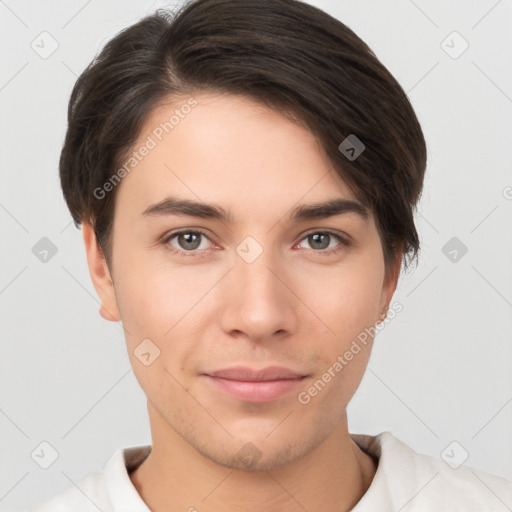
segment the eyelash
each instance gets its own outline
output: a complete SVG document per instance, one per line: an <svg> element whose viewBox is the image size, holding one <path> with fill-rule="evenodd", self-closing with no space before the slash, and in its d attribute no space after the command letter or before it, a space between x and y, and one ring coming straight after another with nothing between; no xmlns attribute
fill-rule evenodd
<svg viewBox="0 0 512 512"><path fill-rule="evenodd" d="M184 233L191 234L200 234L209 240L208 234L200 229L184 229L186 230L175 231L163 237L162 242L166 249L179 256L192 257L201 257L204 250L185 251L177 249L169 244L170 240L179 235ZM336 238L337 238L340 243L337 247L326 250L320 250L310 249L315 253L322 256L329 256L337 253L343 249L353 245L352 241L336 233L329 230L318 230L306 233L300 240L299 242L301 242L309 236L315 234L327 234Z"/></svg>

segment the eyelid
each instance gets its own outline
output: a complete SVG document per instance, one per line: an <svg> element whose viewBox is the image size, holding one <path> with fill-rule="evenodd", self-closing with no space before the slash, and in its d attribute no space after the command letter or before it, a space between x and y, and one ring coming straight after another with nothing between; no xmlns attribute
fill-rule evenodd
<svg viewBox="0 0 512 512"><path fill-rule="evenodd" d="M314 257L327 257L336 255L340 252L349 248L355 245L355 243L352 237L345 233L341 233L328 229L323 229L312 229L302 235L298 242L294 246L299 244L309 236L316 233L327 234L338 239L338 244L334 247L327 249L318 250L312 249L306 249L306 251L314 255Z"/></svg>
<svg viewBox="0 0 512 512"><path fill-rule="evenodd" d="M200 228L182 228L166 233L161 237L160 241L167 249L176 254L182 254L186 256L197 256L201 253L206 252L206 249L199 250L187 251L181 250L170 245L170 240L180 234L185 233L193 233L202 235L213 244L214 243L211 239L210 235L204 230Z"/></svg>
<svg viewBox="0 0 512 512"><path fill-rule="evenodd" d="M333 254L344 248L347 248L354 245L354 241L351 236L343 232L339 232L329 229L313 228L302 234L294 246L301 242L310 235L318 233L325 234L336 237L340 242L336 247L322 250L308 249L307 250L313 253L320 255L324 254L327 255ZM214 243L207 232L201 228L181 228L179 229L165 233L161 238L161 243L169 250L175 254L193 257L202 256L202 253L207 252L207 249L187 251L178 249L170 245L170 240L182 233L194 233L203 235L206 238L213 244Z"/></svg>
<svg viewBox="0 0 512 512"><path fill-rule="evenodd" d="M354 243L354 239L351 236L344 232L340 232L336 230L332 230L328 228L315 228L309 230L301 235L301 241L308 236L312 234L318 233L327 234L337 237L342 241L348 245L348 244L352 245Z"/></svg>

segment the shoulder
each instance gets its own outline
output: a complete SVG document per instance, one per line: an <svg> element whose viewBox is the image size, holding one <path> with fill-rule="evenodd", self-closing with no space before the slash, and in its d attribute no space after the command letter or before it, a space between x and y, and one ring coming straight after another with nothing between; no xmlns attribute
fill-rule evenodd
<svg viewBox="0 0 512 512"><path fill-rule="evenodd" d="M498 476L463 465L449 464L443 460L417 452L388 432L384 432L376 436L357 434L351 434L352 439L365 451L379 460L377 471L369 488L354 510L358 512L369 510L380 501L386 503L389 510L419 511L436 510L436 512L461 510L468 511L510 511L512 506L512 482Z"/></svg>
<svg viewBox="0 0 512 512"><path fill-rule="evenodd" d="M103 472L97 471L89 475L84 479L56 495L45 501L37 503L30 508L28 512L68 512L71 510L78 512L98 512L98 508L104 512L112 512L109 501L107 490L104 484Z"/></svg>
<svg viewBox="0 0 512 512"><path fill-rule="evenodd" d="M72 485L62 492L43 502L37 503L30 508L28 512L99 512L112 512L129 509L133 511L150 512L130 480L129 472L140 464L150 452L151 446L147 445L122 449L118 449L111 457L103 470L92 473L82 480Z"/></svg>

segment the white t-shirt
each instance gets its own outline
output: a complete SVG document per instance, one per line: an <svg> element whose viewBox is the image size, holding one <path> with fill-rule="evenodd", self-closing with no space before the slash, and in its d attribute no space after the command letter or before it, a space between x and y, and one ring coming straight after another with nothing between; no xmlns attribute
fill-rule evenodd
<svg viewBox="0 0 512 512"><path fill-rule="evenodd" d="M376 436L360 434L350 434L352 439L364 451L378 460L378 467L370 487L351 512L384 512L388 511L419 512L463 511L468 512L510 512L512 508L512 482L491 474L462 465L455 469L441 459L417 453L390 433L384 432ZM35 504L29 512L125 512L150 512L130 480L129 473L142 463L151 450L151 445L117 449L103 470L91 474L78 483L78 488L73 486L43 503Z"/></svg>

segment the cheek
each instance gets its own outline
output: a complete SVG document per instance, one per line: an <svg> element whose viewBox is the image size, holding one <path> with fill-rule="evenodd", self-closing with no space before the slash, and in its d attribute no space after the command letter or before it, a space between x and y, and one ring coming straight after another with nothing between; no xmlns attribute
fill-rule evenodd
<svg viewBox="0 0 512 512"><path fill-rule="evenodd" d="M133 251L128 259L118 260L116 294L125 332L127 347L134 371L144 388L150 386L155 376L167 370L173 374L181 372L180 366L186 365L190 358L196 351L201 338L197 335L198 318L208 321L206 293L219 279L217 274L197 272L193 265L176 268L164 262L149 258L147 254L139 259ZM141 353L159 354L150 367L146 368L137 359Z"/></svg>
<svg viewBox="0 0 512 512"><path fill-rule="evenodd" d="M330 272L328 276L320 279L318 275L313 275L307 283L303 283L301 295L307 298L306 302L313 313L323 321L330 336L338 339L337 349L341 350L344 345L366 328L374 324L379 307L381 291L380 281L381 275L374 262L374 267L366 266L359 268L355 266L348 266L338 272Z"/></svg>
<svg viewBox="0 0 512 512"><path fill-rule="evenodd" d="M187 303L194 294L195 285L187 280L183 273L166 264L164 260L153 258L151 252L138 249L136 241L130 242L119 241L116 265L116 295L123 322L132 337L154 337L159 340L168 332L183 314Z"/></svg>
<svg viewBox="0 0 512 512"><path fill-rule="evenodd" d="M179 392L180 388L173 377L180 381L178 367L185 356L184 351L191 348L184 327L186 322L180 320L186 313L186 306L179 292L181 283L167 280L161 274L158 280L138 266L138 272L127 273L118 289L118 301L125 331L125 336L128 354L136 379L148 397L154 402L160 397Z"/></svg>

